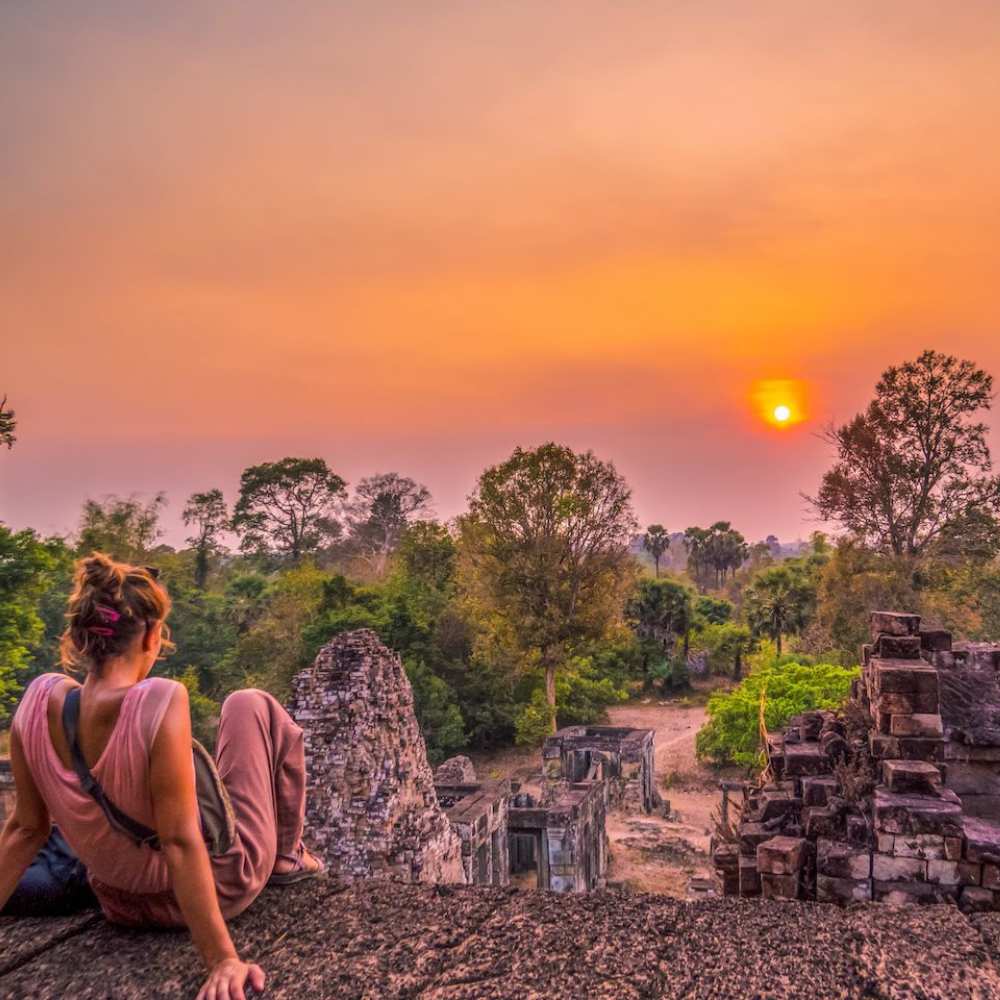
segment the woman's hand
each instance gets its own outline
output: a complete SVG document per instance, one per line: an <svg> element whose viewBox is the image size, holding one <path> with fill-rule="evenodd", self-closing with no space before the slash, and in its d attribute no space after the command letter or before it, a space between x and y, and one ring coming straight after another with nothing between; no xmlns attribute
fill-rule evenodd
<svg viewBox="0 0 1000 1000"><path fill-rule="evenodd" d="M235 958L229 958L221 961L214 965L205 983L197 996L196 1000L245 1000L244 986L248 982L255 991L262 992L264 988L265 976L260 966L243 962Z"/></svg>

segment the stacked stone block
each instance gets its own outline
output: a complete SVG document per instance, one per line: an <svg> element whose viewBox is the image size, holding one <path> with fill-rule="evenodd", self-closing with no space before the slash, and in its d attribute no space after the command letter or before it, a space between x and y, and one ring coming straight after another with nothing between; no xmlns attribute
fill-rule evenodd
<svg viewBox="0 0 1000 1000"><path fill-rule="evenodd" d="M465 883L461 842L438 803L432 773L414 711L412 690L398 655L387 649L370 629L341 634L320 650L313 665L294 677L290 714L303 729L308 780L306 826L308 843L324 857L333 874L345 879L376 878L406 881Z"/></svg>
<svg viewBox="0 0 1000 1000"><path fill-rule="evenodd" d="M852 691L855 701L869 710L872 724L866 739L847 731L844 722L832 713L812 712L792 719L784 732L769 736L770 782L747 793L737 843L719 844L713 853L724 893L775 898L806 898L843 903L871 900L898 903L953 901L966 910L1000 909L1000 815L970 815L958 794L947 786L944 761L951 756L941 711L939 670L928 661L952 650L950 636L938 630L920 630L920 616L879 612L871 615L872 642L863 649L864 672ZM875 770L875 789L860 801L848 802L834 771L839 760L855 765L864 760ZM849 768L840 774L849 782Z"/></svg>

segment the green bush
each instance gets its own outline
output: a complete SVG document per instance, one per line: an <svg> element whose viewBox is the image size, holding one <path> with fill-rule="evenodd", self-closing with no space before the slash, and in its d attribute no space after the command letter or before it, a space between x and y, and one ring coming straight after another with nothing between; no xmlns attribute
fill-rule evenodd
<svg viewBox="0 0 1000 1000"><path fill-rule="evenodd" d="M546 701L544 688L537 688L533 694L530 701L519 709L515 717L515 741L518 746L538 746L552 731L552 711Z"/></svg>
<svg viewBox="0 0 1000 1000"><path fill-rule="evenodd" d="M733 763L748 767L760 765L759 712L761 693L765 692L765 724L770 732L784 726L792 715L811 710L838 708L848 696L851 681L857 676L859 670L827 664L788 662L782 657L770 661L756 663L747 678L731 692L713 694L708 703L709 720L697 735L696 748L699 757L717 764Z"/></svg>

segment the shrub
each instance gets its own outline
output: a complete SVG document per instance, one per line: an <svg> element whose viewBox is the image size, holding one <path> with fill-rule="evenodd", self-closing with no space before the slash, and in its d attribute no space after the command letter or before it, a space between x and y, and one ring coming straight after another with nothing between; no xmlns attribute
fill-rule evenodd
<svg viewBox="0 0 1000 1000"><path fill-rule="evenodd" d="M730 692L713 694L708 703L709 720L697 735L696 749L699 757L717 764L733 763L748 767L760 765L759 712L761 693L765 691L765 723L770 732L784 726L792 715L810 710L837 708L846 700L853 677L857 676L858 670L827 664L784 662L786 656L763 662L757 662L743 682Z"/></svg>

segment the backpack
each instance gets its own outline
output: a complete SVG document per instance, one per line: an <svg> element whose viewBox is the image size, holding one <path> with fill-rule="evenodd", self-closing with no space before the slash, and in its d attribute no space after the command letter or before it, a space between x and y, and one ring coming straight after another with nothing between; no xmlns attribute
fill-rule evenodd
<svg viewBox="0 0 1000 1000"><path fill-rule="evenodd" d="M228 852L235 840L235 818L230 798L211 756L202 744L192 738L192 751L196 783L196 794L203 837L210 856L220 856ZM62 715L62 723L69 747L73 768L86 792L98 803L112 827L140 846L144 845L156 850L161 850L159 838L155 831L124 813L108 798L102 787L87 767L79 743L78 735L81 689L75 686L66 694Z"/></svg>

